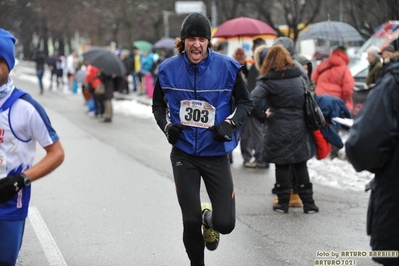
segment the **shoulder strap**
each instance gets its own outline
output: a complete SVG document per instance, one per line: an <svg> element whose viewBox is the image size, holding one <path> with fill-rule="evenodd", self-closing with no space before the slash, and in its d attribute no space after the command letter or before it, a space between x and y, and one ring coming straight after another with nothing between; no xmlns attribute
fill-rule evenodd
<svg viewBox="0 0 399 266"><path fill-rule="evenodd" d="M322 70L318 73L320 75L324 72L332 68L334 66L332 65L329 66Z"/></svg>
<svg viewBox="0 0 399 266"><path fill-rule="evenodd" d="M2 112L6 110L11 107L16 100L20 98L27 93L19 89L15 88L13 92L12 92L10 96L4 103L1 107L0 110L0 112Z"/></svg>
<svg viewBox="0 0 399 266"><path fill-rule="evenodd" d="M305 95L306 93L310 93L310 92L303 77L301 76L303 75L300 75L301 81L304 86L304 91Z"/></svg>

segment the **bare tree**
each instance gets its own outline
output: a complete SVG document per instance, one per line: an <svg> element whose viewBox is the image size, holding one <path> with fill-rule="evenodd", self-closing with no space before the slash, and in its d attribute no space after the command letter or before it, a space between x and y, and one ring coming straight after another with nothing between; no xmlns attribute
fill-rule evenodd
<svg viewBox="0 0 399 266"><path fill-rule="evenodd" d="M347 7L346 9L354 27L364 36L370 36L374 33L376 28L380 25L390 20L399 20L399 9L398 2L394 0L383 0L378 2L378 4L365 0L353 0L347 2Z"/></svg>
<svg viewBox="0 0 399 266"><path fill-rule="evenodd" d="M284 24L288 26L288 34L295 42L303 27L307 26L315 21L320 10L321 5L321 1L317 0L285 0L281 1L271 0L253 0L250 5L257 7L259 18L263 20L267 23L282 35L282 34L279 30L279 25ZM303 24L302 28L298 27Z"/></svg>
<svg viewBox="0 0 399 266"><path fill-rule="evenodd" d="M112 41L117 42L118 48L131 48L135 40L143 39L153 43L164 36L163 11L169 12L169 24L170 36L175 37L179 36L181 24L186 14L174 14L175 0L117 0L113 1L105 0L77 0L59 1L37 0L0 0L1 12L0 17L3 27L11 31L18 36L19 45L24 48L23 54L29 58L32 51L32 36L39 36L41 48L48 50L46 46L51 41L51 45L62 53L73 49L75 32L94 45L108 45ZM218 23L221 24L227 20L242 16L256 18L266 22L277 31L280 25L287 25L289 29L288 34L295 41L301 30L300 25L309 25L315 22L327 20L341 20L352 25L365 37L372 34L376 27L389 20L399 19L399 7L396 0L382 0L377 3L364 0L339 1L333 0L222 0L203 0L207 7L207 15L212 19L211 5L216 2Z"/></svg>

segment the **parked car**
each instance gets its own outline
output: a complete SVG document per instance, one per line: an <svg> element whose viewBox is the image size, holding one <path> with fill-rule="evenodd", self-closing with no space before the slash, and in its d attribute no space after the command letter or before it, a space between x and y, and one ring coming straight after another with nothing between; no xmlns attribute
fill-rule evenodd
<svg viewBox="0 0 399 266"><path fill-rule="evenodd" d="M367 59L363 57L364 58L360 58L352 59L350 62L348 66L355 80L355 90L362 90L367 89L366 80L368 73L368 69L369 63Z"/></svg>
<svg viewBox="0 0 399 266"><path fill-rule="evenodd" d="M348 66L355 80L354 92L352 96L353 101L353 105L352 116L355 117L359 111L368 95L371 89L366 85L366 80L369 70L368 68L369 64L368 60L365 58L359 58L357 59L352 59Z"/></svg>

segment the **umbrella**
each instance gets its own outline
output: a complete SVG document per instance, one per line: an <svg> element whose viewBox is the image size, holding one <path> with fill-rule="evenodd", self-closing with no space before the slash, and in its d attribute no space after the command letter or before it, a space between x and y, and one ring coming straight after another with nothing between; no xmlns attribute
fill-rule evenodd
<svg viewBox="0 0 399 266"><path fill-rule="evenodd" d="M126 69L123 63L114 53L109 50L105 48L99 47L92 47L87 51L83 54L83 58L87 60L90 64L99 68L101 72L107 75L116 75L122 77L126 73Z"/></svg>
<svg viewBox="0 0 399 266"><path fill-rule="evenodd" d="M323 21L310 25L308 29L304 31L298 36L298 40L313 39L321 39L341 42L341 43L353 41L360 41L364 40L357 30L350 25L346 23L335 21Z"/></svg>
<svg viewBox="0 0 399 266"><path fill-rule="evenodd" d="M240 17L233 19L229 20L220 25L220 26L217 30L213 36L214 37L228 38L244 36L251 37L258 35L264 35L268 34L273 35L277 35L276 31L270 26L266 23L260 20L255 19L246 17Z"/></svg>
<svg viewBox="0 0 399 266"><path fill-rule="evenodd" d="M144 52L147 52L151 50L152 46L152 44L147 41L143 40L138 40L133 43L135 47L136 47L140 50Z"/></svg>
<svg viewBox="0 0 399 266"><path fill-rule="evenodd" d="M175 39L169 38L163 38L156 42L153 46L153 48L160 49L164 48L165 49L174 49Z"/></svg>

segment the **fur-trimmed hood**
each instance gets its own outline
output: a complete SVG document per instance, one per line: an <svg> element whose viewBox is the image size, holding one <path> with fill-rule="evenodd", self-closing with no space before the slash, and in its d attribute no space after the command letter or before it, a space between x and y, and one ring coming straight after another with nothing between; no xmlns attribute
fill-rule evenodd
<svg viewBox="0 0 399 266"><path fill-rule="evenodd" d="M254 61L256 68L258 71L260 70L264 60L266 57L267 53L269 50L269 48L265 44L257 47L254 52Z"/></svg>

